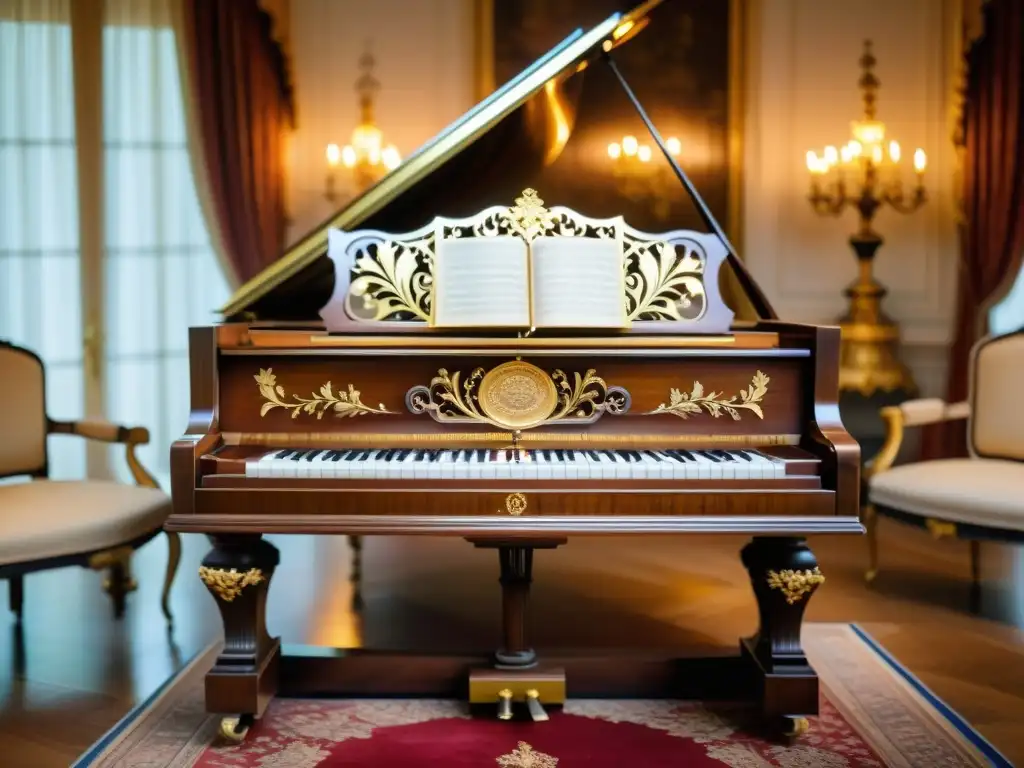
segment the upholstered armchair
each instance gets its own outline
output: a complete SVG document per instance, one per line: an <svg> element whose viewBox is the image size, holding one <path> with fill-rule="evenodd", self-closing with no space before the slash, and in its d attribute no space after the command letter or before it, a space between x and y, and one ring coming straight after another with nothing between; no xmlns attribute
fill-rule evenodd
<svg viewBox="0 0 1024 768"><path fill-rule="evenodd" d="M882 515L927 529L936 537L956 537L970 542L972 579L971 602L976 609L980 600L980 540L1024 542L1024 399L1020 399L1024 384L1024 330L1012 334L984 338L973 347L970 360L970 390L968 402L948 404L938 399L916 399L880 411L887 426L886 442L865 472L868 488L864 517L869 550L868 582L874 579L878 570L877 516ZM969 457L910 463L894 467L906 429L949 420L966 420Z"/></svg>
<svg viewBox="0 0 1024 768"><path fill-rule="evenodd" d="M149 440L148 430L140 427L128 428L100 421L59 422L46 417L44 368L40 358L28 350L0 341L0 369L4 383L4 394L0 401L0 477L28 475L32 480L0 484L0 579L8 580L11 609L20 622L24 610L24 575L39 570L77 565L108 572L104 587L112 599L115 618L123 616L127 593L137 588L130 569L131 553L160 532L172 503L138 461L134 449ZM108 481L57 481L47 479L47 436L51 434L73 435L104 442L125 444L128 465L137 485ZM169 533L169 558L161 597L164 615L170 624L169 594L180 556L180 539L176 533Z"/></svg>

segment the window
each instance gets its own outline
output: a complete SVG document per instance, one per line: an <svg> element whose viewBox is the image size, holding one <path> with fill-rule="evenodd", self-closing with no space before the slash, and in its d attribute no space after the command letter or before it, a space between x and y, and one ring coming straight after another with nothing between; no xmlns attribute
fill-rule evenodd
<svg viewBox="0 0 1024 768"><path fill-rule="evenodd" d="M991 334L996 335L1008 333L1024 328L1024 266L1023 264L1013 284L1007 295L989 311L989 329Z"/></svg>
<svg viewBox="0 0 1024 768"><path fill-rule="evenodd" d="M185 431L189 407L188 326L215 322L214 311L229 298L229 287L216 260L202 216L191 171L174 33L171 29L108 25L104 30L104 140L106 184L105 259L106 307L106 400L109 417L119 423L144 425L150 429L151 443L139 451L141 462L169 488L169 445ZM114 448L110 464L119 477L130 479L121 449Z"/></svg>
<svg viewBox="0 0 1024 768"><path fill-rule="evenodd" d="M212 249L200 209L191 170L174 32L166 23L168 2L142 4L105 0L102 72L74 72L81 83L88 77L102 78L103 105L78 104L78 110L102 109L103 145L90 148L76 144L76 122L96 116L75 113L70 0L33 1L14 8L32 10L32 18L0 20L0 336L39 352L47 368L47 413L60 420L82 418L86 402L102 399L104 417L122 424L147 426L152 440L138 455L165 488L169 487L169 444L184 432L189 406L187 327L216 321L215 310L229 297L229 287ZM78 152L103 152L104 247L99 269L84 267L79 233L77 172ZM101 305L105 357L101 378L84 375L82 306ZM49 441L51 477L78 478L86 476L86 441L57 436ZM122 447L113 446L109 458L110 473L130 482Z"/></svg>
<svg viewBox="0 0 1024 768"><path fill-rule="evenodd" d="M48 413L52 418L71 419L83 417L84 391L76 152L69 10L67 1L51 3L31 21L0 20L0 337L39 353L46 364ZM61 479L85 475L85 447L81 440L55 438L48 441L51 476Z"/></svg>

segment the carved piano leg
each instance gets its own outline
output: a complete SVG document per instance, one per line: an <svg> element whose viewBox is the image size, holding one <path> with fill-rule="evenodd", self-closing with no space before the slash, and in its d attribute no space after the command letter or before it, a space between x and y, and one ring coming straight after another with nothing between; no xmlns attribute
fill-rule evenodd
<svg viewBox="0 0 1024 768"><path fill-rule="evenodd" d="M224 647L206 678L206 707L209 712L238 713L237 717L225 717L221 724L221 736L236 742L242 741L254 720L261 716L277 690L280 640L269 636L265 622L266 602L271 578L279 560L279 553L276 547L256 535L216 535L210 537L214 547L201 563L199 575L214 597L222 617L225 636Z"/></svg>
<svg viewBox="0 0 1024 768"><path fill-rule="evenodd" d="M818 713L818 680L801 647L800 633L803 615L809 598L824 580L813 554L802 538L762 537L753 539L742 551L742 561L749 573L759 610L759 630L755 636L741 640L741 651L752 663L760 680L760 698L762 713L782 735L791 738L801 735L808 727L806 716Z"/></svg>
<svg viewBox="0 0 1024 768"><path fill-rule="evenodd" d="M543 669L539 666L536 652L531 647L527 625L527 614L532 574L533 556L535 548L555 548L561 541L529 542L514 545L485 542L475 542L477 546L497 548L499 557L502 608L503 644L495 653L495 668L474 670L470 676L470 704L497 704L499 719L511 719L513 702L525 703L532 719L536 721L547 720L548 716L541 703L562 705L565 700L565 674L562 668Z"/></svg>

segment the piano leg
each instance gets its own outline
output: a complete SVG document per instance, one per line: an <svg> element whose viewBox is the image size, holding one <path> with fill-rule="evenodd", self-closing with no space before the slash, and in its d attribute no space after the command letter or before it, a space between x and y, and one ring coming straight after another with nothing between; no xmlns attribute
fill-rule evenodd
<svg viewBox="0 0 1024 768"><path fill-rule="evenodd" d="M203 560L198 573L215 599L223 621L225 640L223 649L205 680L207 711L234 715L222 719L221 736L236 742L242 741L253 721L260 717L277 691L280 641L269 636L265 624L266 602L271 578L279 561L279 550L259 535L210 535L213 548Z"/></svg>
<svg viewBox="0 0 1024 768"><path fill-rule="evenodd" d="M759 628L756 635L741 640L741 654L754 666L762 713L781 735L793 738L807 730L807 717L818 713L818 680L803 651L800 638L802 619L808 600L823 581L816 559L803 538L756 537L742 551L742 560L750 576L759 611Z"/></svg>
<svg viewBox="0 0 1024 768"><path fill-rule="evenodd" d="M362 565L363 537L359 535L348 535L348 540L352 553L350 577L350 582L352 586L352 609L357 611L362 609L364 605L362 593Z"/></svg>
<svg viewBox="0 0 1024 768"><path fill-rule="evenodd" d="M499 719L512 719L512 702L526 703L533 720L544 720L548 718L541 703L563 705L565 698L565 674L562 668L544 668L539 666L536 652L531 647L527 625L527 612L532 575L533 556L535 548L555 548L565 540L551 541L532 541L514 544L502 542L474 541L477 546L498 549L502 598L503 645L494 653L494 666L490 669L475 669L470 674L470 704L497 704Z"/></svg>

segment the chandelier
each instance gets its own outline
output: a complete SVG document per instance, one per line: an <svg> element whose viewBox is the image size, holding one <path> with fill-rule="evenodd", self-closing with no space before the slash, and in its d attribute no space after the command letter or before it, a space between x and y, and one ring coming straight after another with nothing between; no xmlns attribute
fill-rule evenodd
<svg viewBox="0 0 1024 768"><path fill-rule="evenodd" d="M327 172L325 196L330 203L336 203L338 196L336 190L336 172L341 165L351 176L357 195L369 188L401 163L400 153L394 144L385 144L383 131L374 122L374 99L381 86L373 74L375 60L370 52L366 52L359 60L359 68L363 70L354 87L359 97L360 121L353 131L349 143L340 147L335 143L328 144L326 148Z"/></svg>

